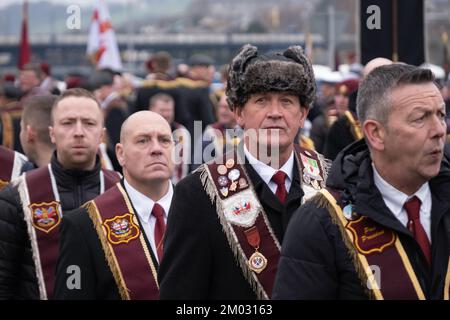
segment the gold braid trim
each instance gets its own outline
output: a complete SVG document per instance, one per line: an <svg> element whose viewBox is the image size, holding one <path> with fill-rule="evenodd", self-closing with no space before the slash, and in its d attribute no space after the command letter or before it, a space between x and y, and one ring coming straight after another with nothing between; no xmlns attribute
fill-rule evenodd
<svg viewBox="0 0 450 320"><path fill-rule="evenodd" d="M450 300L449 298L450 290L450 257L449 260L447 270L447 272L445 280L444 291L444 300Z"/></svg>
<svg viewBox="0 0 450 320"><path fill-rule="evenodd" d="M245 255L233 230L231 225L227 221L223 213L224 209L221 204L220 198L217 192L217 190L213 182L211 182L209 170L206 164L202 164L196 171L200 173L200 179L203 186L210 199L212 204L216 203L216 210L224 233L231 248L239 267L242 271L245 278L249 283L256 295L258 300L269 300L267 294L260 283L254 272L249 269ZM247 180L250 184L250 179Z"/></svg>
<svg viewBox="0 0 450 320"><path fill-rule="evenodd" d="M129 289L127 288L117 260L112 248L106 237L104 229L102 223L102 219L99 212L97 207L94 201L88 201L83 207L87 210L88 214L92 221L95 229L98 235L108 264L116 282L120 295L123 300L130 300Z"/></svg>
<svg viewBox="0 0 450 320"><path fill-rule="evenodd" d="M322 189L312 198L309 201L313 202L318 208L324 208L329 212L332 222L338 227L345 245L351 258L357 274L366 293L370 299L376 299L374 292L367 287L368 277L365 268L359 258L359 255L355 249L352 241L349 237L346 230L337 213L334 205L329 201L331 200L324 195L324 189Z"/></svg>
<svg viewBox="0 0 450 320"><path fill-rule="evenodd" d="M347 118L351 125L352 133L356 140L359 140L363 138L363 136L360 125L354 118L351 112L347 110L345 113L346 118Z"/></svg>
<svg viewBox="0 0 450 320"><path fill-rule="evenodd" d="M7 112L3 112L1 113L1 117L3 128L3 136L2 145L8 148L13 150L14 148L14 132L11 115Z"/></svg>

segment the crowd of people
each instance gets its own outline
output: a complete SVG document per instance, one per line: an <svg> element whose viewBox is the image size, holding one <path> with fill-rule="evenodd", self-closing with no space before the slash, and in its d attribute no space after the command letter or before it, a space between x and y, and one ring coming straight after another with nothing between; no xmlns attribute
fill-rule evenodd
<svg viewBox="0 0 450 320"><path fill-rule="evenodd" d="M318 73L301 47L295 45L278 52L262 52L255 46L245 44L227 66L220 67L221 83L213 85L215 62L206 55L193 55L186 64L174 66L168 52L156 52L147 64L148 76L140 81L128 74L106 69L93 71L89 78L70 74L63 83L52 77L49 64L27 64L16 79L8 74L0 83L0 299L337 299L450 299L450 152L447 148L447 114L450 109L449 79L438 78L428 69L379 58L347 72Z"/></svg>

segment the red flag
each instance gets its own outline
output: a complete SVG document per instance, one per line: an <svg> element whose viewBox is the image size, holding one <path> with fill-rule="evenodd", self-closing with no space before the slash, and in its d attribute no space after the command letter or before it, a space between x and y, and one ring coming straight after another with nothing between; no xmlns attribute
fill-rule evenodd
<svg viewBox="0 0 450 320"><path fill-rule="evenodd" d="M20 71L24 66L26 64L30 61L31 57L31 49L28 40L28 2L25 0L23 4L22 22L21 37L19 47L19 56L18 67Z"/></svg>

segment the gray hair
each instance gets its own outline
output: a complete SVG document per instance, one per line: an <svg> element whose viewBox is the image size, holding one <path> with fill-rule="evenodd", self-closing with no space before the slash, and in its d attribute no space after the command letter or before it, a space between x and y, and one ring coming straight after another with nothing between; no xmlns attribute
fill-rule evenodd
<svg viewBox="0 0 450 320"><path fill-rule="evenodd" d="M406 84L435 83L435 78L431 70L417 67L408 64L396 63L397 64L385 65L376 68L368 74L366 78L360 84L357 97L357 114L361 125L368 119L376 120L382 124L386 124L390 113L392 109L392 103L390 99L391 92L396 88Z"/></svg>

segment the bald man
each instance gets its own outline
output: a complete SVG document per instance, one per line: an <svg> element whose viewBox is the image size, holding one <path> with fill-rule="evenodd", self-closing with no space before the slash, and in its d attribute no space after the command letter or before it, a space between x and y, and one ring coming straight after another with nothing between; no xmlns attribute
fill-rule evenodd
<svg viewBox="0 0 450 320"><path fill-rule="evenodd" d="M369 61L364 67L363 72L363 76L364 78L373 70L378 67L385 65L389 65L393 63L393 61L389 59L381 57L377 57Z"/></svg>
<svg viewBox="0 0 450 320"><path fill-rule="evenodd" d="M109 191L87 203L80 209L66 215L62 221L60 255L57 268L55 295L57 299L136 299L140 300L159 299L159 289L157 283L157 271L162 255L162 240L174 190L170 181L174 166L172 156L174 145L171 129L166 120L156 113L149 111L141 111L131 115L122 125L119 142L116 146L116 156L123 170L124 179Z"/></svg>

